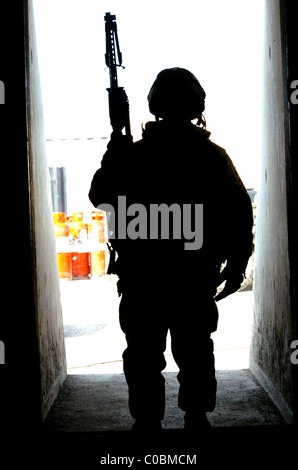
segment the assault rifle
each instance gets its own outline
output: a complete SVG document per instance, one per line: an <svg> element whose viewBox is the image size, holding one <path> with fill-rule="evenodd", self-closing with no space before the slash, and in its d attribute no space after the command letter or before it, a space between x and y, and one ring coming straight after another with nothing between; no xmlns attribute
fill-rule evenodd
<svg viewBox="0 0 298 470"><path fill-rule="evenodd" d="M117 31L116 16L106 12L104 19L105 20L106 48L105 60L110 73L110 88L106 88L109 94L109 112L111 125L113 129L113 134L116 135L122 134L122 129L125 128L125 135L132 139L131 135L129 113L129 106L128 99L123 87L118 87L117 67L122 67L122 55L120 51Z"/></svg>

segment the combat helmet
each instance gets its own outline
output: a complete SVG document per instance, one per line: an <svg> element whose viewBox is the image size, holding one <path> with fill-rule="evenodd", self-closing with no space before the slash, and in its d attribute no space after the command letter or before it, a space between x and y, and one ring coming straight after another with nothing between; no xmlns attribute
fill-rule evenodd
<svg viewBox="0 0 298 470"><path fill-rule="evenodd" d="M199 119L205 108L205 92L196 77L190 72L183 68L176 67L163 70L159 73L150 90L148 96L149 111L158 118L167 118L176 117L189 120Z"/></svg>

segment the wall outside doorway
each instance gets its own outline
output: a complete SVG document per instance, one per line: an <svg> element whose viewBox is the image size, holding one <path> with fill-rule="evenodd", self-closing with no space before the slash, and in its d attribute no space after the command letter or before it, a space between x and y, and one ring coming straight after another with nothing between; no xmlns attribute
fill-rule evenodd
<svg viewBox="0 0 298 470"><path fill-rule="evenodd" d="M264 50L265 77L264 90L264 146L259 204L260 214L257 226L254 327L253 344L251 356L251 369L271 396L289 422L293 421L293 382L292 369L289 357L291 340L295 339L293 327L293 311L290 301L290 270L288 244L288 202L287 191L289 183L288 164L287 101L284 93L285 87L285 67L284 30L281 26L280 3L275 0L266 2L267 19L265 33L266 40ZM49 184L47 180L48 173L43 156L42 113L38 84L38 65L36 59L36 49L31 1L25 4L26 20L27 119L28 127L31 224L32 271L35 303L34 310L37 336L42 416L45 417L65 377L66 371L61 304L59 296L58 273L52 262L55 256L54 233L49 237L51 218Z"/></svg>

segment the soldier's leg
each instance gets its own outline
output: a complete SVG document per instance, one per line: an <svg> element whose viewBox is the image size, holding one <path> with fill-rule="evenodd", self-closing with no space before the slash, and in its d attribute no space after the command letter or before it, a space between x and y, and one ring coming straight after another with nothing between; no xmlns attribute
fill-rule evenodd
<svg viewBox="0 0 298 470"><path fill-rule="evenodd" d="M122 329L126 336L127 346L123 354L123 360L124 372L128 386L129 396L129 407L132 417L139 420L154 419L162 420L164 416L165 400L165 381L161 371L165 368L166 364L164 353L166 345L167 328L162 320L161 316L157 311L157 304L153 305L149 298L139 295L135 292L123 292L120 306L120 324Z"/></svg>
<svg viewBox="0 0 298 470"><path fill-rule="evenodd" d="M173 356L179 368L179 373L177 377L180 384L178 403L179 407L189 414L197 414L202 412L211 411L215 408L217 383L215 375L215 370L213 348L213 342L210 335L217 323L218 311L213 299L203 300L200 306L200 311L195 311L195 305L188 304L188 311L180 319L176 316L170 326Z"/></svg>

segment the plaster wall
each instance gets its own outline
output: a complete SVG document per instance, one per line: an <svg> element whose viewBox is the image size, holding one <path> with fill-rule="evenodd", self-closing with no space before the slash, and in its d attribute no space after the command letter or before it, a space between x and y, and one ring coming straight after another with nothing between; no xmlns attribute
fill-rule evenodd
<svg viewBox="0 0 298 470"><path fill-rule="evenodd" d="M258 198L254 286L254 308L252 340L250 358L250 368L281 411L286 421L292 422L292 372L290 359L292 334L291 328L290 277L288 234L287 179L287 157L286 110L287 104L284 97L285 77L284 55L280 13L280 2L276 0L266 0L265 7L263 77L263 130L262 157Z"/></svg>
<svg viewBox="0 0 298 470"><path fill-rule="evenodd" d="M41 391L42 417L45 417L58 392L59 388L66 376L66 363L61 302L58 269L56 260L56 252L51 203L49 174L45 146L42 104L40 88L34 24L34 15L32 1L25 2L27 10L26 65L27 125L27 136L29 179L30 213L32 249L33 279L35 294L35 306L36 324L40 363Z"/></svg>

